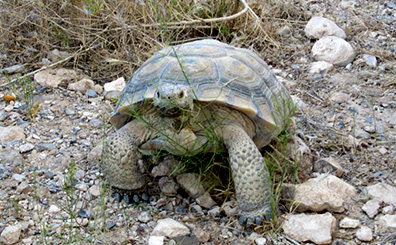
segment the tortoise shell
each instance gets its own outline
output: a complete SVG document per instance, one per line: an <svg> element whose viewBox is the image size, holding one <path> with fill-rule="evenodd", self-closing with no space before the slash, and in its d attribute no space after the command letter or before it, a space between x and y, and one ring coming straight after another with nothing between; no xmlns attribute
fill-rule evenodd
<svg viewBox="0 0 396 245"><path fill-rule="evenodd" d="M266 63L250 50L231 46L216 40L207 39L164 48L157 52L140 67L132 76L123 91L110 121L117 129L123 126L130 120L131 114L126 112L142 101L152 101L156 90L163 84L182 84L191 86L194 92L194 101L209 102L216 102L222 105L233 108L244 113L252 119L266 135L265 138L270 138L268 134L275 134L276 127L282 126L283 121L288 117L292 106L290 96L285 88L276 78Z"/></svg>

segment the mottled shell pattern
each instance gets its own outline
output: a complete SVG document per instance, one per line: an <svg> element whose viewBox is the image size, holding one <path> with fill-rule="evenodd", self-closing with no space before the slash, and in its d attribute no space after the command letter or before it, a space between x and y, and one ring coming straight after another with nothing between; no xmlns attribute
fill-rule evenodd
<svg viewBox="0 0 396 245"><path fill-rule="evenodd" d="M195 101L216 102L225 106L233 108L246 114L258 125L265 138L271 138L268 134L272 135L276 134L275 130L288 117L292 107L290 96L285 88L275 77L266 63L250 50L231 46L216 40L208 39L186 43L171 47L166 47L157 52L136 71L124 89L110 121L117 128L122 127L129 119L129 115L125 115L126 108L131 108L138 103L144 101L152 101L156 90L163 83L189 85L195 92ZM258 145L262 145L269 142L262 142Z"/></svg>

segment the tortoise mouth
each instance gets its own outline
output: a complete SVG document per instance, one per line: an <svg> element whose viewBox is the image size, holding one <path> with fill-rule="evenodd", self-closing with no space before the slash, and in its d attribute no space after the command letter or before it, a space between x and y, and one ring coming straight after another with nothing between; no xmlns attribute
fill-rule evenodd
<svg viewBox="0 0 396 245"><path fill-rule="evenodd" d="M181 110L178 108L159 108L159 111L162 116L169 117L179 116L181 114Z"/></svg>

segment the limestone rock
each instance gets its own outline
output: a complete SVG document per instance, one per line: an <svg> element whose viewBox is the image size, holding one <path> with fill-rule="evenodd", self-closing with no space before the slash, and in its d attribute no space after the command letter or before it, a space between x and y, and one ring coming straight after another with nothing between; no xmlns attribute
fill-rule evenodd
<svg viewBox="0 0 396 245"><path fill-rule="evenodd" d="M321 211L326 210L341 213L345 211L345 204L352 201L353 198L357 195L357 191L354 187L340 179L335 176L331 175L322 174L316 178L311 179L303 183L296 186L294 199L298 206L296 211L302 212L307 210L316 211Z"/></svg>
<svg viewBox="0 0 396 245"><path fill-rule="evenodd" d="M165 236L169 238L171 238L190 234L190 230L183 224L170 218L165 218L167 219L159 220L151 235L154 236Z"/></svg>
<svg viewBox="0 0 396 245"><path fill-rule="evenodd" d="M369 218L373 218L378 214L380 206L381 201L376 199L374 199L366 202L362 207L363 210L365 211Z"/></svg>
<svg viewBox="0 0 396 245"><path fill-rule="evenodd" d="M307 24L304 30L307 37L317 39L321 38L325 36L336 36L340 38L345 39L346 35L344 31L334 22L333 21L323 17L321 17L315 16L317 17L312 17L308 23Z"/></svg>
<svg viewBox="0 0 396 245"><path fill-rule="evenodd" d="M372 230L368 227L367 226L363 226L356 232L356 236L359 240L368 242L372 240L373 238L373 234Z"/></svg>
<svg viewBox="0 0 396 245"><path fill-rule="evenodd" d="M57 87L62 83L68 83L73 80L77 79L77 72L74 70L67 69L63 68L58 68L60 69L47 69L39 72L34 75L34 80L38 83L43 86Z"/></svg>
<svg viewBox="0 0 396 245"><path fill-rule="evenodd" d="M146 244L151 245L163 245L164 243L164 241L165 237L163 236L151 236L150 238L149 236L148 243Z"/></svg>
<svg viewBox="0 0 396 245"><path fill-rule="evenodd" d="M116 98L120 97L122 91L126 84L125 79L122 77L121 77L109 83L104 84L104 95L106 99Z"/></svg>
<svg viewBox="0 0 396 245"><path fill-rule="evenodd" d="M360 225L360 221L355 219L352 219L348 217L346 217L340 221L339 224L340 228L352 228L352 229L356 228Z"/></svg>
<svg viewBox="0 0 396 245"><path fill-rule="evenodd" d="M332 236L335 231L337 226L337 222L335 218L329 213L323 214L290 214L286 216L285 221L282 226L284 233L289 236L301 242L311 241L317 244L329 244L332 240Z"/></svg>
<svg viewBox="0 0 396 245"><path fill-rule="evenodd" d="M9 226L4 229L1 234L1 240L6 244L14 244L18 242L21 234L22 229L21 225L17 224L18 225Z"/></svg>
<svg viewBox="0 0 396 245"><path fill-rule="evenodd" d="M176 177L177 182L191 197L196 198L204 194L206 192L205 191L199 179L199 175L195 173L183 173L185 174L181 174Z"/></svg>
<svg viewBox="0 0 396 245"><path fill-rule="evenodd" d="M24 140L25 138L24 129L17 126L13 126L1 127L0 125L0 141L1 143L8 142L15 140Z"/></svg>
<svg viewBox="0 0 396 245"><path fill-rule="evenodd" d="M373 185L366 188L369 197L383 201L384 203L396 205L396 187L386 184L382 183L378 183L378 184Z"/></svg>
<svg viewBox="0 0 396 245"><path fill-rule="evenodd" d="M379 225L386 228L396 228L396 215L390 215L389 214L379 217L377 221L375 222Z"/></svg>
<svg viewBox="0 0 396 245"><path fill-rule="evenodd" d="M325 61L338 66L345 66L353 61L356 55L356 53L351 45L343 39L338 37L332 36L325 36L320 39L316 42L312 48L312 53L314 58L319 61Z"/></svg>

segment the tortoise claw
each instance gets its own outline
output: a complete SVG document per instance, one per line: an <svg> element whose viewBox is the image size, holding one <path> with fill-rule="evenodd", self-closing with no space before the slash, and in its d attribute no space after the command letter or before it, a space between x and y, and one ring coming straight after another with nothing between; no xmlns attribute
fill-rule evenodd
<svg viewBox="0 0 396 245"><path fill-rule="evenodd" d="M243 225L245 223L246 219L243 215L239 217L238 223L241 225Z"/></svg>

